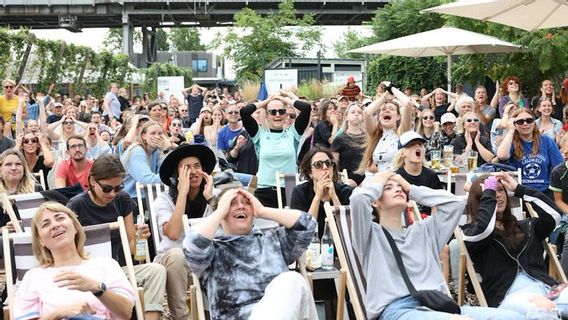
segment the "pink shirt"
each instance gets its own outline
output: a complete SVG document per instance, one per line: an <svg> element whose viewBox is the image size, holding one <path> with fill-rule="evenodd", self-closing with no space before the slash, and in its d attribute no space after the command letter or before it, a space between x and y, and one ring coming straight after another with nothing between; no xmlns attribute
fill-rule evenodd
<svg viewBox="0 0 568 320"><path fill-rule="evenodd" d="M60 307L83 302L87 302L96 313L92 315L105 319L116 319L100 301L90 292L86 292L59 287L53 280L56 275L65 271L72 271L83 274L99 282L104 282L108 291L127 297L134 307L136 293L117 262L111 258L100 257L86 260L82 264L74 266L54 267L43 268L37 267L30 270L26 273L16 293L14 313L16 320L36 319L46 315Z"/></svg>
<svg viewBox="0 0 568 320"><path fill-rule="evenodd" d="M80 183L85 192L88 188L88 177L94 161L86 158L87 164L82 172L75 172L75 168L71 159L67 159L60 162L57 168L56 172L55 177L65 179L66 186L72 186L78 183Z"/></svg>

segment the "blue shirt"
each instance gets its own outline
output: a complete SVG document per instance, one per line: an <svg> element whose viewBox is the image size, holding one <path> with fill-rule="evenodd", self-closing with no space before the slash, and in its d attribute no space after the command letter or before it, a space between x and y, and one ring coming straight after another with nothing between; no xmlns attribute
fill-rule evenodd
<svg viewBox="0 0 568 320"><path fill-rule="evenodd" d="M242 126L238 129L235 131L231 130L228 125L226 125L220 129L218 134L217 145L218 149L225 151L229 151L235 139L243 129Z"/></svg>
<svg viewBox="0 0 568 320"><path fill-rule="evenodd" d="M542 135L541 137L541 141L538 153L535 156L531 155L533 142L522 142L523 154L522 160L514 158L514 144L511 148L510 153L509 165L510 165L516 168L521 168L522 174L522 184L533 188L541 192L545 192L548 188L550 184L550 175L554 167L564 162L563 157L555 143L550 137Z"/></svg>
<svg viewBox="0 0 568 320"><path fill-rule="evenodd" d="M109 100L109 106L111 114L110 116L117 118L117 119L120 118L121 112L120 107L120 103L116 94L112 93L113 92L108 92L105 96L105 100Z"/></svg>
<svg viewBox="0 0 568 320"><path fill-rule="evenodd" d="M133 198L137 198L136 187L136 183L138 182L142 184L151 184L160 183L159 170L162 160L160 156L158 148L152 152L149 158L141 145L132 146L132 149L128 148L121 157L121 161L126 170L127 173L124 179L124 190Z"/></svg>

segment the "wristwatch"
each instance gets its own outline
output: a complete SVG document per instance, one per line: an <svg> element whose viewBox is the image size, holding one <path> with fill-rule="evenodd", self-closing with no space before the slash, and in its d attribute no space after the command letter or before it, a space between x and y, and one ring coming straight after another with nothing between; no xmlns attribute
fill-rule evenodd
<svg viewBox="0 0 568 320"><path fill-rule="evenodd" d="M105 284L106 283L100 282L100 287L99 291L98 291L94 293L93 293L95 297L99 297L103 295L106 292L107 288Z"/></svg>

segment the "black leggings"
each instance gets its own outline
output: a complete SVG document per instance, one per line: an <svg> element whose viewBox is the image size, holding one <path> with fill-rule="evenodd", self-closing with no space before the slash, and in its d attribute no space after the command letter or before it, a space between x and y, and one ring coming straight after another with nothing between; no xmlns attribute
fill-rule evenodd
<svg viewBox="0 0 568 320"><path fill-rule="evenodd" d="M267 187L265 188L259 188L255 189L254 194L264 206L274 208L278 208L277 191L277 187ZM287 206L285 192L284 188L281 188L281 191L283 206Z"/></svg>

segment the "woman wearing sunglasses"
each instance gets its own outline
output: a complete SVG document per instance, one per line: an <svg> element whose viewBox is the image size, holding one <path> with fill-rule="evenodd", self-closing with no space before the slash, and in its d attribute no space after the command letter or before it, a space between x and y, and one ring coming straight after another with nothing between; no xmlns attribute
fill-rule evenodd
<svg viewBox="0 0 568 320"><path fill-rule="evenodd" d="M318 229L320 238L323 234L325 225L325 218L324 203L328 201L334 206L349 205L349 198L354 188L339 181L339 174L337 165L333 158L333 154L329 149L317 146L308 151L300 163L300 178L307 181L296 186L292 193L290 208L299 210L310 213L318 222Z"/></svg>
<svg viewBox="0 0 568 320"><path fill-rule="evenodd" d="M124 168L119 159L111 155L103 155L95 160L91 169L88 180L88 190L74 197L67 203L67 207L75 212L81 225L85 226L115 222L119 216L123 216L131 253L135 254L136 246L136 234L138 233L144 238L151 236L148 224L134 225L134 214L137 210L137 205L124 189L123 179L126 173ZM145 319L158 320L163 310L162 300L165 294L166 276L166 270L161 264L147 262L133 266L138 286L144 288L144 295ZM112 256L126 273L125 262L120 251L120 238L118 231L111 234Z"/></svg>
<svg viewBox="0 0 568 320"><path fill-rule="evenodd" d="M417 127L415 131L423 137L425 141L426 153L425 155L428 160L431 149L429 143L435 131L435 116L433 112L429 109L424 109L420 114L419 120Z"/></svg>
<svg viewBox="0 0 568 320"><path fill-rule="evenodd" d="M477 166L487 163L491 163L495 156L492 151L491 142L480 131L480 120L478 116L475 112L471 111L464 114L462 118L460 118L461 124L463 128L463 133L454 138L451 143L454 149L454 154L460 155L465 152L466 153L470 151L477 151L478 155L477 162Z"/></svg>
<svg viewBox="0 0 568 320"><path fill-rule="evenodd" d="M240 111L242 121L245 129L249 134L258 151L259 168L258 173L258 187L255 191L255 195L264 206L278 208L275 172L286 173L297 173L297 160L296 151L302 136L308 125L310 118L310 104L299 99L294 92L281 90L279 94L266 100L243 107ZM292 106L297 109L299 113L293 126L286 128L284 126L287 115L286 105ZM267 128L260 127L252 115L259 108L266 109Z"/></svg>
<svg viewBox="0 0 568 320"><path fill-rule="evenodd" d="M522 169L522 184L535 189L547 195L552 199L552 192L548 188L550 184L550 174L553 168L563 162L563 157L554 141L549 137L541 134L535 122L535 114L527 108L516 110L509 122L508 131L497 150L497 156L500 161L509 161L509 165Z"/></svg>
<svg viewBox="0 0 568 320"><path fill-rule="evenodd" d="M184 136L181 134L182 124L181 120L177 118L174 118L171 122L168 132L168 137L173 146L176 147L186 141Z"/></svg>
<svg viewBox="0 0 568 320"><path fill-rule="evenodd" d="M31 170L31 172L36 173L42 170L46 183L48 173L54 165L54 156L50 149L50 143L46 138L42 138L40 134L27 133L17 139L17 144L25 158L28 166Z"/></svg>
<svg viewBox="0 0 568 320"><path fill-rule="evenodd" d="M500 118L504 112L504 107L510 102L515 103L520 109L525 108L531 108L526 97L522 96L521 89L521 82L519 78L515 76L509 76L502 82L501 87L502 93L504 94L499 100L499 104L498 109Z"/></svg>

